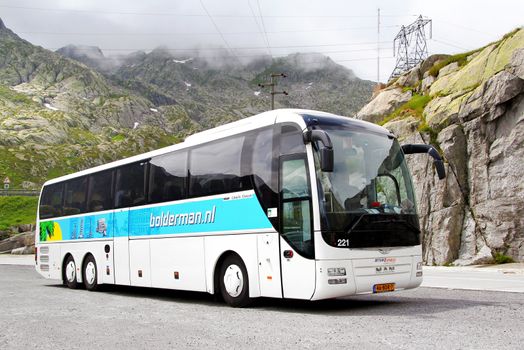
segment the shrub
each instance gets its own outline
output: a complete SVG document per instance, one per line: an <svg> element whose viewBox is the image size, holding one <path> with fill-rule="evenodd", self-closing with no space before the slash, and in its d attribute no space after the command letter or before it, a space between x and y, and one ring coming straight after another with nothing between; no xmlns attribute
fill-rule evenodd
<svg viewBox="0 0 524 350"><path fill-rule="evenodd" d="M501 264L512 263L514 262L513 258L502 253L497 252L494 256L494 260L496 264Z"/></svg>

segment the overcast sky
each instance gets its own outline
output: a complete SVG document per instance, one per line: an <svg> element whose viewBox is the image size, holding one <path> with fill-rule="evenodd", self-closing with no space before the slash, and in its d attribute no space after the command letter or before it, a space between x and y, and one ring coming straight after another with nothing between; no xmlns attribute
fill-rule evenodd
<svg viewBox="0 0 524 350"><path fill-rule="evenodd" d="M225 49L243 59L262 54L280 56L294 52L319 52L328 55L335 61L351 69L362 79L377 80L377 40L380 51L380 81L386 81L395 65L391 43L402 25L408 25L421 15L432 19L433 39L428 41L429 53L456 53L473 49L500 38L505 33L524 24L524 0L435 0L431 1L325 0L110 0L0 0L0 15L5 25L30 42L54 50L68 44L99 46L108 55L139 50L149 50L162 45L172 50L174 55L184 58L188 56L188 49L199 47L203 55L212 55ZM377 36L377 8L381 11L380 40Z"/></svg>

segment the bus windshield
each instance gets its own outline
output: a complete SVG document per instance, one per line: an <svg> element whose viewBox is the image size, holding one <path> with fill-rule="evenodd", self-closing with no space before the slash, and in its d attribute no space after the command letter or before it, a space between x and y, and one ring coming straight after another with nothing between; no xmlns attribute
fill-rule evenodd
<svg viewBox="0 0 524 350"><path fill-rule="evenodd" d="M328 244L340 247L368 247L407 246L420 244L420 232L412 183L406 163L398 141L394 137L363 131L357 131L330 127L325 129L333 142L334 156L334 172L323 172L317 167L321 205L323 235ZM317 153L316 160L317 166L319 158Z"/></svg>

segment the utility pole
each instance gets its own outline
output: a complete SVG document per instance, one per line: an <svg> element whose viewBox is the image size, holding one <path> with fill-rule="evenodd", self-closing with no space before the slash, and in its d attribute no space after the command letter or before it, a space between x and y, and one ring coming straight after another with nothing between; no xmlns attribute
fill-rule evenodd
<svg viewBox="0 0 524 350"><path fill-rule="evenodd" d="M421 14L416 21L407 26L402 26L401 29L393 41L394 50L393 55L397 57L396 65L389 79L391 79L399 76L403 73L413 68L422 61L428 57L428 52L426 39L425 26L429 24L429 35L431 40L432 34L432 19L424 19Z"/></svg>
<svg viewBox="0 0 524 350"><path fill-rule="evenodd" d="M286 96L288 95L288 92L284 91L276 91L275 89L277 85L278 81L278 78L285 78L288 76L283 73L271 73L271 82L258 84L259 87L263 88L267 87L271 87L271 93L270 91L271 97L271 110L275 109L274 108L274 99L275 95L280 94L282 94Z"/></svg>
<svg viewBox="0 0 524 350"><path fill-rule="evenodd" d="M380 38L380 8L378 8L377 11L377 85L380 84Z"/></svg>

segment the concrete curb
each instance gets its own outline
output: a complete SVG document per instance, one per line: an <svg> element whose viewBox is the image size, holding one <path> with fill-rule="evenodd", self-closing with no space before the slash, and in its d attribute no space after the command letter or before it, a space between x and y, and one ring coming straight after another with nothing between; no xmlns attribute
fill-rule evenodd
<svg viewBox="0 0 524 350"><path fill-rule="evenodd" d="M35 256L34 254L22 255L4 254L0 254L0 265L15 265L30 266L34 266L35 264Z"/></svg>

